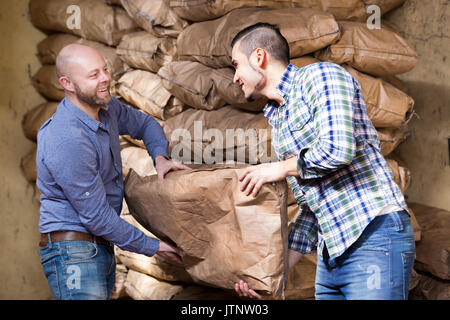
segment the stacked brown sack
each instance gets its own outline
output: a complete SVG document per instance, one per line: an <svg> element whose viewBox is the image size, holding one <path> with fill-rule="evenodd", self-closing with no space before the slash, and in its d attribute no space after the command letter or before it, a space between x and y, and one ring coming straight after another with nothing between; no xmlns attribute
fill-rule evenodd
<svg viewBox="0 0 450 320"><path fill-rule="evenodd" d="M190 21L201 21L213 19L224 15L233 9L253 7L282 8L300 7L311 8L319 10L333 14L338 20L345 20L366 21L370 13L367 9L372 5L377 5L380 9L380 13L383 14L403 4L406 0L374 0L370 1L360 0L349 0L345 1L339 0L248 0L218 0L214 1L194 0L170 0L169 3L172 8L180 17Z"/></svg>
<svg viewBox="0 0 450 320"><path fill-rule="evenodd" d="M54 32L62 32L76 35L86 39L101 42L110 46L116 46L123 35L137 29L137 25L127 14L124 9L117 6L108 5L104 1L88 0L30 0L29 6L31 21L34 26L45 31ZM81 14L77 18L77 13Z"/></svg>
<svg viewBox="0 0 450 320"><path fill-rule="evenodd" d="M160 77L155 74L163 66L177 59L177 51L175 39L182 30L188 26L187 22L177 17L168 5L167 1L163 0L148 1L142 0L120 0L122 5L130 16L142 30L124 35L116 50L117 55L133 69L122 76L115 85L116 94L135 107L160 120L166 120L182 112L185 107L184 103L164 88Z"/></svg>
<svg viewBox="0 0 450 320"><path fill-rule="evenodd" d="M302 66L319 61L308 53L321 59L339 62L360 82L370 117L379 132L382 154L388 156L408 135L407 124L413 112L413 101L407 94L402 83L394 75L414 68L417 57L407 42L390 29L380 31L391 40L380 44L376 30L360 31L357 24L344 21L365 21L369 14L367 1L359 0L346 1L332 0L239 1L219 0L214 2L194 0L158 0L150 2L143 0L116 0L98 4L91 4L97 0L79 0L70 2L84 8L104 8L96 11L109 18L98 18L90 30L68 30L61 19L65 13L61 13L59 18L48 22L61 5L51 6L36 0L30 0L30 9L43 5L42 10L31 9L32 22L39 28L67 33L65 43L76 42L81 37L117 47L110 64L117 70L112 92L133 106L155 117L162 125L170 142L170 152L179 160L217 163L223 160L246 162L251 164L272 161L275 154L271 152L271 130L261 111L266 101L246 102L240 89L232 83L233 73L231 68L229 42L240 29L256 22L276 23L288 40L293 64ZM142 265L157 265L160 271L168 266L159 260L117 251L116 258L128 264L119 263L116 297L127 295L137 299L192 297L192 292L204 292L204 287L194 287L183 276L167 288L168 281L143 272ZM315 260L312 255L290 271L285 289L286 299L313 299L314 289ZM142 142L124 135L122 155L125 175L131 168L142 176L150 176L156 172ZM56 107L49 102L34 108L23 122L24 130L30 139L35 139L35 133L42 122L52 114ZM61 97L61 89L54 77L47 80L35 76L36 87L52 101ZM409 170L391 158L389 162L395 180L404 193L410 181ZM367 52L376 52L383 44L390 49L388 57L403 58L402 66L387 65L388 59L372 59L365 62L364 57ZM43 64L49 64L41 73L49 73L58 49L38 50ZM298 214L298 207L290 192L288 199L287 218L290 227ZM370 1L380 7L382 14L402 4L404 0ZM96 25L108 26L111 18L121 22L114 28L95 30ZM126 205L121 216L138 225L127 212ZM370 47L360 51L360 43L368 43ZM222 280L230 287L233 277ZM420 231L415 223L416 237L420 239ZM339 48L346 49L338 60ZM123 7L104 7L112 3ZM205 280L201 284L215 285ZM205 271L212 266L206 263ZM121 60L122 68L115 62ZM161 295L164 290L169 295ZM128 15L123 16L124 8ZM195 198L199 195L188 195Z"/></svg>
<svg viewBox="0 0 450 320"><path fill-rule="evenodd" d="M450 227L450 212L441 209L415 203L409 203L409 207L414 213L421 227L421 237L420 241L416 243L416 252L415 269L420 272L420 278L416 288L412 292L411 299L442 300L450 300L450 235L448 231Z"/></svg>

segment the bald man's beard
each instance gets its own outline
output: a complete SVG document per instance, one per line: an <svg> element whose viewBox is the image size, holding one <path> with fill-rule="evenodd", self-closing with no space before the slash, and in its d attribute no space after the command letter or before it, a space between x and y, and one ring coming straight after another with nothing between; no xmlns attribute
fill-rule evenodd
<svg viewBox="0 0 450 320"><path fill-rule="evenodd" d="M109 94L109 84L108 87L108 96L104 98L98 97L97 93L99 89L99 86L95 88L95 92L93 94L89 94L85 92L83 92L79 86L74 82L75 93L77 97L78 100L90 106L95 108L99 107L101 108L105 108L107 103L108 104L111 100L111 96Z"/></svg>

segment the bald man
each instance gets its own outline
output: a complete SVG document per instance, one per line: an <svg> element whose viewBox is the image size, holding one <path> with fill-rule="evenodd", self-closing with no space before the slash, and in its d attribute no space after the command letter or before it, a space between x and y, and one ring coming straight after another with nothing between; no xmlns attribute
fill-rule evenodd
<svg viewBox="0 0 450 320"><path fill-rule="evenodd" d="M59 105L56 112L38 131L37 170L37 185L42 194L40 211L39 230L41 234L40 249L41 262L50 287L55 299L108 299L115 282L115 263L113 245L125 250L151 256L157 254L177 263L181 263L180 252L177 248L147 236L141 231L119 217L122 207L124 192L119 140L119 135L129 135L134 138L143 140L150 156L153 158L159 180L169 171L190 168L168 159L168 142L160 125L153 118L122 103L110 96L109 89L111 79L106 63L99 52L89 47L72 43L61 50L56 60L57 76L65 91L65 97Z"/></svg>

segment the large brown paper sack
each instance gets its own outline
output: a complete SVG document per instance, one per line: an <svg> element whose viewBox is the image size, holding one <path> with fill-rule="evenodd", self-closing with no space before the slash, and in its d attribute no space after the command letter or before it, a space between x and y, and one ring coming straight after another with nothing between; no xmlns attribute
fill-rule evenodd
<svg viewBox="0 0 450 320"><path fill-rule="evenodd" d="M65 92L58 79L56 73L56 69L55 65L43 65L33 76L31 80L32 84L39 93L43 96L49 100L57 101L61 101L65 96Z"/></svg>
<svg viewBox="0 0 450 320"><path fill-rule="evenodd" d="M380 14L383 14L402 4L406 0L373 0L369 1L363 0L286 0L282 1L252 0L217 0L213 1L197 0L170 0L169 3L172 9L182 18L192 21L202 21L214 19L224 15L230 11L237 8L252 7L267 7L271 8L298 7L312 8L333 14L337 19L344 20L349 20L366 21L370 14L366 12L369 5L377 5L380 9Z"/></svg>
<svg viewBox="0 0 450 320"><path fill-rule="evenodd" d="M121 263L125 265L129 269L149 275L160 280L169 281L173 281L192 282L192 280L183 267L172 264L155 257L150 257L140 254L123 250L115 246L115 255Z"/></svg>
<svg viewBox="0 0 450 320"><path fill-rule="evenodd" d="M285 8L300 7L296 0L281 0L276 1L264 0L217 0L213 1L195 0L170 0L169 5L178 16L184 19L197 22L202 21L211 20L222 16L235 9L256 7L263 8Z"/></svg>
<svg viewBox="0 0 450 320"><path fill-rule="evenodd" d="M124 36L116 49L117 56L130 66L137 69L141 69L154 72L158 72L161 66L165 65L176 59L176 40L168 37L160 38L157 37L144 31L138 31L140 32L131 33Z"/></svg>
<svg viewBox="0 0 450 320"><path fill-rule="evenodd" d="M170 281L180 281L188 283L193 281L186 271L184 267L165 260L161 257L157 256L149 257L144 255L122 250L115 246L115 256L117 260L127 266L127 268L146 274L161 280ZM157 238L140 224L136 220L129 212L128 206L124 200L124 205L122 211L121 218L132 225L144 232L148 237Z"/></svg>
<svg viewBox="0 0 450 320"><path fill-rule="evenodd" d="M369 117L375 127L379 128L394 127L400 127L408 123L413 114L414 101L411 97L387 82L379 78L375 78L358 71L346 65L344 67L359 83L361 87L362 93Z"/></svg>
<svg viewBox="0 0 450 320"><path fill-rule="evenodd" d="M410 215L411 223L413 228L414 234L414 239L416 242L421 240L421 228L415 216L414 211L410 208L408 208L408 211Z"/></svg>
<svg viewBox="0 0 450 320"><path fill-rule="evenodd" d="M37 177L36 156L37 149L37 145L33 145L32 149L23 157L22 157L20 166L23 174L27 181L33 183L36 181Z"/></svg>
<svg viewBox="0 0 450 320"><path fill-rule="evenodd" d="M254 164L276 161L276 155L271 143L271 128L263 113L253 113L228 106L212 111L189 109L163 123L164 132L169 142L169 153L172 158L185 163L197 163L217 164L232 161Z"/></svg>
<svg viewBox="0 0 450 320"><path fill-rule="evenodd" d="M384 76L404 73L414 68L418 60L417 54L411 45L397 33L383 26L379 29L369 29L366 23L343 21L338 21L341 32L341 39L336 43L322 50L315 53L315 56L322 61L328 61L340 64L345 63L362 72L377 76Z"/></svg>
<svg viewBox="0 0 450 320"><path fill-rule="evenodd" d="M300 213L299 205L295 202L295 203L288 205L287 211L288 217L288 227L291 228L294 224L296 220Z"/></svg>
<svg viewBox="0 0 450 320"><path fill-rule="evenodd" d="M294 0L301 5L300 6L312 8L324 11L333 14L337 20L349 20L366 22L373 13L373 11L368 11L369 6L374 5L378 6L381 15L382 15L403 4L406 0Z"/></svg>
<svg viewBox="0 0 450 320"><path fill-rule="evenodd" d="M450 280L450 212L445 210L416 203L408 203L408 205L414 212L416 218L421 228L421 237L420 241L416 243L416 257L415 266L416 270L427 272L444 280Z"/></svg>
<svg viewBox="0 0 450 320"><path fill-rule="evenodd" d="M142 70L133 70L124 74L118 81L115 87L118 94L122 97L129 103L154 117L165 120L178 114L183 111L183 104L176 98L171 95L163 86L160 77L153 73Z"/></svg>
<svg viewBox="0 0 450 320"><path fill-rule="evenodd" d="M86 39L97 41L113 46L117 45L123 35L137 29L137 25L133 21L122 8L115 6L110 6L101 1L93 0L30 0L29 5L31 20L34 26L40 29L48 31L57 31L77 35ZM78 6L80 15L79 20L80 24L78 29L77 22L76 16L78 11L70 11L73 5Z"/></svg>
<svg viewBox="0 0 450 320"><path fill-rule="evenodd" d="M110 300L114 300L128 297L128 294L126 292L125 283L127 275L128 270L127 269L123 264L117 264L116 267L115 279L115 283L110 296Z"/></svg>
<svg viewBox="0 0 450 320"><path fill-rule="evenodd" d="M396 76L384 76L386 77L382 77L382 79L392 85L406 94L409 94L409 90L406 84Z"/></svg>
<svg viewBox="0 0 450 320"><path fill-rule="evenodd" d="M231 67L231 49L230 44L235 35L244 28L259 22L265 22L277 25L289 44L291 58L302 56L328 46L338 40L340 35L339 28L332 15L311 9L298 8L280 9L246 8L233 10L225 16L219 19L196 23L186 28L178 37L177 45L179 60L188 60L197 61L205 65L215 68Z"/></svg>
<svg viewBox="0 0 450 320"><path fill-rule="evenodd" d="M33 141L37 141L37 135L38 131L43 124L56 112L59 103L53 102L44 102L35 107L27 112L24 116L22 122L22 126L24 134L27 138Z"/></svg>
<svg viewBox="0 0 450 320"><path fill-rule="evenodd" d="M239 300L239 296L235 292L230 290L225 290L206 286L196 285L187 286L180 292L175 295L172 300Z"/></svg>
<svg viewBox="0 0 450 320"><path fill-rule="evenodd" d="M320 62L321 61L315 58L311 55L307 55L305 56L304 56L296 58L290 60L290 63L300 68L304 67L308 65Z"/></svg>
<svg viewBox="0 0 450 320"><path fill-rule="evenodd" d="M120 149L121 151L126 148L134 146L134 144L129 141L126 139L125 139L123 135L121 136L119 136L119 141Z"/></svg>
<svg viewBox="0 0 450 320"><path fill-rule="evenodd" d="M254 102L248 102L245 97L242 90L238 84L233 83L234 69L228 68L214 69L197 62L189 61L175 61L163 67L159 70L158 74L162 79L164 87L172 94L187 105L197 109L210 110L218 109L229 104L250 111L261 111L266 104L266 100L260 99Z"/></svg>
<svg viewBox="0 0 450 320"><path fill-rule="evenodd" d="M391 159L386 159L387 162L393 174L393 177L395 182L400 188L402 193L405 194L410 184L411 178L411 173L409 169L402 166L395 160Z"/></svg>
<svg viewBox="0 0 450 320"><path fill-rule="evenodd" d="M62 33L55 33L57 34L52 34L48 36L38 43L37 48L38 53L37 55L41 64L56 64L56 58L61 49L70 44L75 43L81 38L72 34Z"/></svg>
<svg viewBox="0 0 450 320"><path fill-rule="evenodd" d="M287 273L287 216L286 212L287 186L286 181L264 185L256 197L247 196L241 191L238 176L244 166L204 166L196 169L169 172L163 181L158 181L155 176L141 177L131 170L125 181L125 196L131 213L142 226L149 230L160 239L175 244L183 253L182 257L185 268L195 282L226 289L234 289L235 283L242 279L252 288L266 294L278 296L282 294L284 286L284 278Z"/></svg>
<svg viewBox="0 0 450 320"><path fill-rule="evenodd" d="M142 148L132 146L134 147L129 147L122 150L121 151L122 166L123 176L125 177L130 169L132 169L137 172L141 176L145 176L157 174L156 170L154 166L153 161L149 154L147 150Z"/></svg>
<svg viewBox="0 0 450 320"><path fill-rule="evenodd" d="M130 137L131 136L125 135L123 136L122 136L126 141L130 143L134 146L136 146L140 148L146 149L146 147L142 140L138 140Z"/></svg>
<svg viewBox="0 0 450 320"><path fill-rule="evenodd" d="M385 156L389 155L400 143L407 139L409 132L408 127L404 126L399 128L377 128L377 132L380 140L381 153Z"/></svg>
<svg viewBox="0 0 450 320"><path fill-rule="evenodd" d="M120 0L105 0L105 4L106 3L110 5L119 5L119 6L121 5Z"/></svg>
<svg viewBox="0 0 450 320"><path fill-rule="evenodd" d="M287 282L285 292L284 290L285 299L290 300L296 300L313 299L315 295L315 285L316 265L309 260L303 257L297 264L290 269Z"/></svg>
<svg viewBox="0 0 450 320"><path fill-rule="evenodd" d="M310 261L305 258L303 258L290 270L286 287L285 292L285 298L289 300L314 299L315 291L315 285L316 265Z"/></svg>
<svg viewBox="0 0 450 320"><path fill-rule="evenodd" d="M410 281L409 290L410 291L417 287L421 279L421 275L416 272L414 268L413 267Z"/></svg>
<svg viewBox="0 0 450 320"><path fill-rule="evenodd" d="M426 274L420 274L420 280L417 285L417 286L412 293L410 297L411 300L450 300L450 282L437 279L430 276Z"/></svg>
<svg viewBox="0 0 450 320"><path fill-rule="evenodd" d="M177 16L168 5L167 0L121 0L122 5L128 13L141 28L159 37L168 36L176 38L179 34L188 24L187 22Z"/></svg>
<svg viewBox="0 0 450 320"><path fill-rule="evenodd" d="M56 64L56 58L61 49L70 44L75 43L85 45L98 50L103 57L108 67L108 69L113 79L117 79L129 68L119 57L116 53L114 48L105 45L99 42L83 39L73 35L60 33L56 34L53 34L41 41L38 45L38 56L42 64Z"/></svg>
<svg viewBox="0 0 450 320"><path fill-rule="evenodd" d="M161 281L148 275L129 269L125 283L126 292L132 299L137 300L169 300L173 298L176 294L182 291L183 286L167 282Z"/></svg>

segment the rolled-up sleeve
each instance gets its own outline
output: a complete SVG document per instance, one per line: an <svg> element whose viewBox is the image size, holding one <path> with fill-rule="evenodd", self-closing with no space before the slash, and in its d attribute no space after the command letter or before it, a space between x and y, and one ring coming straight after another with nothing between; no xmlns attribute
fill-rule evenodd
<svg viewBox="0 0 450 320"><path fill-rule="evenodd" d="M355 93L352 78L346 71L338 66L332 67L329 66L321 68L313 74L309 75L309 79L308 83L304 83L305 91L304 99L310 105L310 109L314 119L314 126L317 131L317 142L312 147L302 149L297 156L297 170L301 179L310 179L323 177L331 172L351 163L356 153L356 141L354 135L353 123L354 119L353 101Z"/></svg>
<svg viewBox="0 0 450 320"><path fill-rule="evenodd" d="M81 136L77 138L67 139L55 145L54 156L47 158L45 163L59 187L78 214L82 225L93 235L100 236L111 242L122 249L152 256L157 252L159 245L159 241L147 236L140 230L122 219L107 201L105 188L98 169L98 156L92 143L87 136Z"/></svg>

